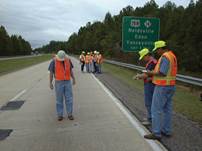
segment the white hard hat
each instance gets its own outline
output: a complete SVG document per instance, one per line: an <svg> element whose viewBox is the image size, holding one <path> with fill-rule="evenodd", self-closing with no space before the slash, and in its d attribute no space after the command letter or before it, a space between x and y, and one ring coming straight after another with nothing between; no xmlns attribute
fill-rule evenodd
<svg viewBox="0 0 202 151"><path fill-rule="evenodd" d="M59 50L56 56L57 60L62 61L64 61L66 56L67 57L68 57L64 50Z"/></svg>

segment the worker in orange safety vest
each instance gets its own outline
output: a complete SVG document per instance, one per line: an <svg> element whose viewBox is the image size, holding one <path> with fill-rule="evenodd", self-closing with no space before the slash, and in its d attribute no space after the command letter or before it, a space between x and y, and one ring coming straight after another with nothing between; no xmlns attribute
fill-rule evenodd
<svg viewBox="0 0 202 151"><path fill-rule="evenodd" d="M85 61L85 51L82 51L81 55L79 57L80 62L81 66L81 71L83 72L84 71Z"/></svg>
<svg viewBox="0 0 202 151"><path fill-rule="evenodd" d="M151 111L152 99L155 86L156 85L152 83L152 76L148 76L147 74L143 73L141 74L137 74L135 77L134 75L134 79L143 79L144 81L144 98L145 106L147 110L147 118L141 123L146 126L151 125L152 120ZM147 48L145 48L140 51L139 52L139 56L140 54L139 60L143 60L146 64L146 65L145 69L151 71L154 69L157 62L156 59L154 59L150 52Z"/></svg>
<svg viewBox="0 0 202 151"><path fill-rule="evenodd" d="M102 68L103 58L102 53L101 55L98 51L97 53L97 63L96 61L97 67L97 73L100 74L102 73L101 66Z"/></svg>
<svg viewBox="0 0 202 151"><path fill-rule="evenodd" d="M56 58L53 58L49 66L50 76L50 89L53 89L53 76L55 79L55 83L56 101L56 108L57 112L58 120L59 121L63 120L64 109L63 104L63 100L65 100L67 115L68 119L72 120L74 119L73 114L73 99L72 88L71 77L73 80L73 86L75 83L75 78L73 72L73 65L71 61L64 51L62 50L60 50L55 57Z"/></svg>
<svg viewBox="0 0 202 151"><path fill-rule="evenodd" d="M145 135L144 137L147 139L155 139L160 140L162 135L168 137L170 137L172 132L171 126L172 110L172 98L174 94L176 88L175 87L176 82L177 66L177 59L175 55L172 51L167 48L167 45L165 41L164 41L159 40L154 43L155 47L154 46L153 52L157 52L157 53L160 57L153 71L146 71L144 72L148 75L153 76L153 80L152 81L155 85L154 93L153 95L151 111L152 115L152 134Z"/></svg>
<svg viewBox="0 0 202 151"><path fill-rule="evenodd" d="M91 60L90 52L88 52L85 57L85 62L86 68L86 72L90 73L90 58Z"/></svg>

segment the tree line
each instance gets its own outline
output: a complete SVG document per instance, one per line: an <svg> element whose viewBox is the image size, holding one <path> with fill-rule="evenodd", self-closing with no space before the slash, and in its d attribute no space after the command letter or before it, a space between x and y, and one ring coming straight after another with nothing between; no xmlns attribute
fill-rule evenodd
<svg viewBox="0 0 202 151"><path fill-rule="evenodd" d="M1 26L0 29L0 56L10 56L23 55L27 55L31 54L32 49L30 43L22 38L22 37L17 35L13 35L9 36L4 26Z"/></svg>
<svg viewBox="0 0 202 151"><path fill-rule="evenodd" d="M170 1L168 1L160 8L155 1L156 0L151 0L142 7L138 7L134 8L132 6L128 6L122 9L118 15L111 16L110 12L106 13L104 20L102 21L89 22L84 26L70 36L66 43L64 42L62 46L70 52L75 54L79 54L82 50L87 51L93 50L97 50L104 54L105 56L122 61L133 63L138 63L138 53L126 53L121 50L122 32L122 18L125 16L150 17L155 17L160 18L160 39L165 40L168 44L169 48L172 49L178 58L178 63L181 71L190 71L192 72L201 71L202 67L202 14L202 0L195 2L191 0L189 4L186 8L182 6L178 6ZM46 52L53 50L50 44L39 49L42 51L49 47L49 50L46 49ZM60 47L61 43L58 42L58 46Z"/></svg>
<svg viewBox="0 0 202 151"><path fill-rule="evenodd" d="M37 48L33 51L36 51L46 53L55 53L59 50L62 49L60 50L65 50L67 53L68 49L67 46L67 41L62 42L64 41L53 41L53 40L48 43L50 44L45 45L40 48Z"/></svg>

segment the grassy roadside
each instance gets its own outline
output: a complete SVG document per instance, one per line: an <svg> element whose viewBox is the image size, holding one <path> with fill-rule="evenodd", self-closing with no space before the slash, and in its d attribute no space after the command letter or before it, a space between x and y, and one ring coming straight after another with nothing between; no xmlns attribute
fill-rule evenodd
<svg viewBox="0 0 202 151"><path fill-rule="evenodd" d="M11 72L16 71L20 69L26 68L26 67L40 63L51 59L51 55L49 54L45 54L41 56L36 56L29 58L25 58L6 60L1 60L0 63L0 76Z"/></svg>
<svg viewBox="0 0 202 151"><path fill-rule="evenodd" d="M200 100L199 102L199 97L197 92L190 92L190 90L186 88L181 86L177 86L176 92L175 94L173 103L174 111L180 113L184 115L189 119L193 121L198 122L201 126L202 124L202 103ZM136 74L138 72L128 69L124 68L109 64L105 63L103 65L103 71L107 72L111 74L121 80L125 83L131 86L141 90L143 91L143 81L139 80L132 80L132 76Z"/></svg>

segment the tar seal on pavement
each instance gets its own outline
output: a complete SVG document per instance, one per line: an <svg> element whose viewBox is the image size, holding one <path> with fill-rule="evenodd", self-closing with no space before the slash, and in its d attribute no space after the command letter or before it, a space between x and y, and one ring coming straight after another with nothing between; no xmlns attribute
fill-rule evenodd
<svg viewBox="0 0 202 151"><path fill-rule="evenodd" d="M10 135L13 130L9 129L0 129L0 141L5 139Z"/></svg>
<svg viewBox="0 0 202 151"><path fill-rule="evenodd" d="M4 110L2 111L7 110L16 110L20 108L24 103L26 101L10 101L12 102L8 102L6 105L2 106L0 110Z"/></svg>

